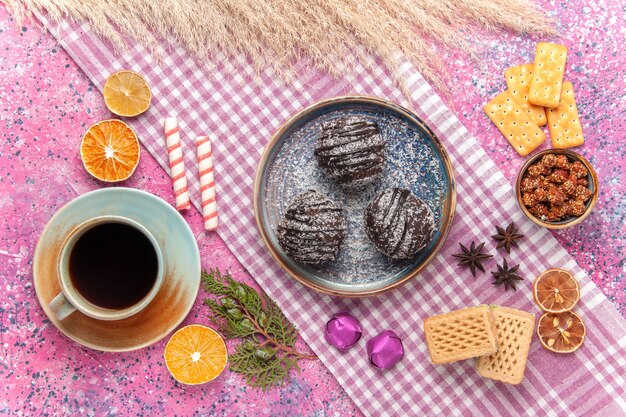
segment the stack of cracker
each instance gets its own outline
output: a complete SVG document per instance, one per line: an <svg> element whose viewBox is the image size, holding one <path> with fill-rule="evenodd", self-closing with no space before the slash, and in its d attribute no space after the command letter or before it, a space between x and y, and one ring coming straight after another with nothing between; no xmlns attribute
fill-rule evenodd
<svg viewBox="0 0 626 417"><path fill-rule="evenodd" d="M579 146L584 143L584 139L571 81L563 81L567 56L567 46L542 42L537 45L534 63L521 65L507 69L505 75L507 90L498 95L484 107L484 111L518 153L522 156L526 156L544 142L546 137L541 127L547 124L553 148L567 148Z"/></svg>
<svg viewBox="0 0 626 417"><path fill-rule="evenodd" d="M455 311L427 318L424 322L424 332L432 363L443 364L476 357L476 369L481 376L512 384L520 384L523 379L534 326L535 319L533 315L523 311L497 306L478 306Z"/></svg>

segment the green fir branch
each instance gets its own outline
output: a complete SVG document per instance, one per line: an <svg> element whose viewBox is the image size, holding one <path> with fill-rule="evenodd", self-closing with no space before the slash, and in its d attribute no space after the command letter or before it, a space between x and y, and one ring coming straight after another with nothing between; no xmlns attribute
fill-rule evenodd
<svg viewBox="0 0 626 417"><path fill-rule="evenodd" d="M276 303L263 293L259 293L249 285L234 280L227 272L224 276L217 268L208 271L204 270L202 276L205 290L214 297L205 299L204 304L209 307L209 319L218 327L218 331L230 339L242 339L241 343L237 345L233 354L229 356L229 369L233 372L241 374L249 385L266 390L274 386L284 385L289 379L291 370L300 371L299 360L316 359L315 355L305 354L297 351L295 345L298 338L298 332L294 325L286 318Z"/></svg>
<svg viewBox="0 0 626 417"><path fill-rule="evenodd" d="M293 347L297 341L298 333L295 327L292 323L288 321L280 309L275 302L265 295L264 296L264 301L267 308L266 323L266 332L282 344Z"/></svg>

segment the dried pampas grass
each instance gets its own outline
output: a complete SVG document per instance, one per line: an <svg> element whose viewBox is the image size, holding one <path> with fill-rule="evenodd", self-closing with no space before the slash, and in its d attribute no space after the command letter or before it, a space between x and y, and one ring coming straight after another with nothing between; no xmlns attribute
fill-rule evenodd
<svg viewBox="0 0 626 417"><path fill-rule="evenodd" d="M509 30L517 33L543 35L553 34L552 24L531 1L519 0L162 0L158 1L142 0L0 0L21 20L31 12L47 12L51 19L57 22L65 17L88 22L92 30L122 50L128 40L139 42L152 51L159 39L174 40L200 59L219 52L230 58L243 55L260 71L268 66L284 77L290 77L294 62L302 61L335 75L350 73L356 60L367 66L373 65L372 57L379 59L394 77L398 86L403 84L399 69L404 60L410 61L429 80L440 88L445 70L434 47L462 50L471 53L471 49L465 37L472 33L471 28L479 26L494 30Z"/></svg>

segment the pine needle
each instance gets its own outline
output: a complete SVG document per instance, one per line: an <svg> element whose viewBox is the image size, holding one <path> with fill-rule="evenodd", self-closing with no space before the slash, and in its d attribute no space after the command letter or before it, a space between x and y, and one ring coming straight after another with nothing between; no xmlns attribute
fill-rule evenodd
<svg viewBox="0 0 626 417"><path fill-rule="evenodd" d="M244 283L237 282L228 274L222 275L218 269L201 272L205 290L213 297L205 299L204 304L208 306L210 311L209 319L218 327L218 331L230 339L242 339L241 343L237 345L233 354L229 355L230 371L241 374L250 385L256 388L268 389L274 386L283 385L288 381L292 370L300 371L298 360L315 359L316 356L298 352L295 347L299 332L287 319L273 300Z"/></svg>
<svg viewBox="0 0 626 417"><path fill-rule="evenodd" d="M31 12L44 13L55 23L67 17L79 22L86 22L96 34L111 42L118 51L124 51L130 43L138 42L154 54L160 40L166 44L174 40L202 62L209 58L235 58L232 62L242 62L243 55L259 73L269 68L287 80L294 79L296 63L303 62L336 76L350 73L356 62L371 68L377 59L385 65L399 87L405 87L399 68L407 59L436 87L443 87L446 69L435 49L434 43L450 50L461 50L473 55L470 40L473 27L483 27L493 30L503 30L524 34L547 35L555 34L553 24L535 4L528 0L310 0L306 1L274 0L110 0L0 0L13 12L18 22L30 16Z"/></svg>

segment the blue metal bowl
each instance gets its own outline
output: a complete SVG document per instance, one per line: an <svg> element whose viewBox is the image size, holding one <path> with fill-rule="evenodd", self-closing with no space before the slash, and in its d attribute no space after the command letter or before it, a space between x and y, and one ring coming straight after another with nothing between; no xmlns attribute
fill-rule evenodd
<svg viewBox="0 0 626 417"><path fill-rule="evenodd" d="M271 254L285 271L305 285L327 294L354 297L377 294L398 286L420 273L437 254L444 242L451 224L456 204L456 190L453 170L445 148L423 121L407 109L379 98L357 96L328 99L308 107L291 118L277 131L266 148L259 164L255 181L254 206L258 228ZM313 151L323 123L347 115L361 115L377 122L381 132L387 140L385 168L380 177L371 184L353 189L346 189L334 183L318 166ZM310 189L318 190L343 206L348 224L348 231L336 260L320 266L303 265L293 260L282 251L277 240L276 229L284 212L295 196ZM401 261L393 261L378 251L365 235L363 215L366 206L381 191L391 187L407 188L429 205L434 214L437 228L431 242L412 259Z"/></svg>

